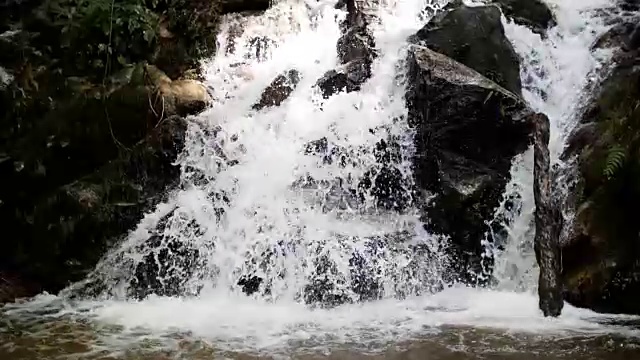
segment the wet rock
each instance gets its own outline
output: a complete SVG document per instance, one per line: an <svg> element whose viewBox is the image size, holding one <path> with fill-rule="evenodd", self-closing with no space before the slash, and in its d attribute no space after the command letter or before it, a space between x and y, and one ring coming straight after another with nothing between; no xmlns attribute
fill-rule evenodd
<svg viewBox="0 0 640 360"><path fill-rule="evenodd" d="M15 272L5 270L0 272L0 308L3 304L13 302L22 298L27 298L36 295L42 291L41 287L37 284L31 283L22 278L20 275Z"/></svg>
<svg viewBox="0 0 640 360"><path fill-rule="evenodd" d="M362 209L366 197L374 199L376 210L389 210L401 212L411 205L413 197L413 190L410 179L400 170L402 160L400 146L394 137L379 140L372 149L362 148L347 148L330 143L324 138L308 143L305 149L305 154L319 157L324 165L336 164L341 167L352 166L360 166L355 155L372 152L376 160L360 179L343 179L337 178L329 182L317 181L309 176L301 178L293 186L302 189L320 191L324 196L323 211L329 211L336 209Z"/></svg>
<svg viewBox="0 0 640 360"><path fill-rule="evenodd" d="M251 11L262 11L266 10L270 7L272 0L221 0L220 3L222 14L233 13Z"/></svg>
<svg viewBox="0 0 640 360"><path fill-rule="evenodd" d="M562 199L565 212L565 235L562 242L562 279L565 287L564 296L567 302L575 306L588 308L599 312L640 314L640 306L636 300L640 294L640 248L638 240L640 226L635 215L640 198L640 164L637 160L637 150L640 146L639 132L640 106L640 72L635 65L640 58L637 51L623 49L620 58L627 60L618 62L602 85L584 114L580 125L570 137L569 146L563 156L572 165L558 175L559 179L570 178L569 193Z"/></svg>
<svg viewBox="0 0 640 360"><path fill-rule="evenodd" d="M19 213L60 187L95 171L124 152L128 152L161 122L175 115L187 115L201 110L207 104L208 95L202 85L194 81L172 81L154 67L146 67L152 71L141 70L140 78L144 77L156 80L154 84L145 86L133 78L139 75L129 74L120 78L111 78L112 83L107 89L92 84L82 79L68 80L67 85L73 93L66 101L57 104L29 131L20 137L10 137L0 147L4 160L0 164L0 174L7 185L0 189L0 199L6 208ZM138 70L131 69L132 74Z"/></svg>
<svg viewBox="0 0 640 360"><path fill-rule="evenodd" d="M346 19L341 24L341 28L343 32L337 43L337 49L339 62L342 66L337 69L328 71L317 81L316 85L320 90L325 99L337 93L345 91L348 92L358 91L363 83L371 77L371 66L373 61L377 56L375 48L375 42L367 27L367 22L360 8L359 10L356 0L348 0L343 3L348 13Z"/></svg>
<svg viewBox="0 0 640 360"><path fill-rule="evenodd" d="M468 278L469 272L482 273L482 241L488 228L487 224L499 203L510 176L510 167L513 157L525 150L528 146L531 127L526 117L531 113L520 98L472 69L444 55L421 46L413 46L408 57L408 75L409 89L406 95L410 126L416 127L414 173L417 186L434 198L424 207L426 227L431 232L450 236L453 246L451 250L457 261L457 270L464 280L476 281Z"/></svg>
<svg viewBox="0 0 640 360"><path fill-rule="evenodd" d="M401 212L411 205L412 198L411 189L411 184L408 178L399 170L397 166L387 164L378 169L372 170L365 173L365 177L358 185L359 189L373 197L376 202L376 207L381 210L392 210L397 212Z"/></svg>
<svg viewBox="0 0 640 360"><path fill-rule="evenodd" d="M298 71L294 69L292 69L276 77L268 87L263 92L259 102L253 105L253 110L260 110L266 107L278 106L289 97L289 96L295 89L300 80L300 75Z"/></svg>
<svg viewBox="0 0 640 360"><path fill-rule="evenodd" d="M560 278L560 246L559 241L562 224L560 211L552 196L552 182L550 170L549 140L550 134L550 126L548 117L543 114L536 114L531 117L535 127L534 138L534 183L535 217L535 231L534 248L538 264L540 269L538 286L539 306L545 316L560 316L564 303Z"/></svg>
<svg viewBox="0 0 640 360"><path fill-rule="evenodd" d="M161 219L150 237L144 245L146 254L140 262L136 265L134 277L130 282L128 290L129 296L136 299L143 299L152 294L160 296L175 296L198 295L199 287L189 288L188 283L197 267L200 253L197 249L183 239L190 236L198 238L203 235L202 230L193 219L181 233L181 239L176 238L171 232L165 233L166 228L170 226L172 221L184 221L174 210Z"/></svg>
<svg viewBox="0 0 640 360"><path fill-rule="evenodd" d="M639 44L638 24L634 21L623 21L613 26L593 44L592 49L604 49L620 47L624 50L633 50L638 48Z"/></svg>
<svg viewBox="0 0 640 360"><path fill-rule="evenodd" d="M20 238L8 238L3 247L2 262L20 269L21 274L39 284L50 292L59 290L70 282L80 280L121 235L135 226L149 209L163 199L165 192L179 183L180 168L174 163L185 142L186 123L177 116L165 120L142 141L117 159L103 166L95 172L69 184L62 186L51 194L44 197L31 206L22 208L17 214L10 214L14 220L8 230L14 234L20 234Z"/></svg>
<svg viewBox="0 0 640 360"><path fill-rule="evenodd" d="M346 64L356 60L365 60L371 63L376 56L375 52L375 42L372 36L364 25L350 27L338 40L337 45L338 57L341 64Z"/></svg>
<svg viewBox="0 0 640 360"><path fill-rule="evenodd" d="M371 64L366 60L361 59L353 61L342 67L335 70L330 70L321 77L315 85L320 89L322 95L325 99L335 94L342 92L351 92L360 90L361 86L371 75Z"/></svg>
<svg viewBox="0 0 640 360"><path fill-rule="evenodd" d="M462 5L451 10L439 14L423 28L409 38L411 42L424 46L449 57L475 70L490 80L517 95L521 95L520 65L518 56L505 34L501 19L500 9L494 6L488 6L470 7Z"/></svg>
<svg viewBox="0 0 640 360"><path fill-rule="evenodd" d="M506 17L512 19L515 23L526 26L533 30L535 33L544 34L547 29L555 25L555 20L553 14L546 4L540 0L494 0L499 5Z"/></svg>

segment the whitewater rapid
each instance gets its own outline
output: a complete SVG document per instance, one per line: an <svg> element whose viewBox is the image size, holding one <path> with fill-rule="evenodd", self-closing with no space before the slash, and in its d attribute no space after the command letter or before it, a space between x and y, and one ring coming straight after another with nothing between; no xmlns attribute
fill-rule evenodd
<svg viewBox="0 0 640 360"><path fill-rule="evenodd" d="M335 205L322 194L291 191L291 184L304 175L327 181L364 176L377 161L371 153L357 151L348 158L354 165L321 164L319 159L300 152L308 142L325 137L335 145L351 149L370 148L387 135L397 137L404 148L399 169L410 179L411 133L405 121L403 62L407 49L406 38L422 27L430 15L446 3L421 0L385 0L368 10L379 55L373 66L372 77L359 92L338 94L323 101L312 87L319 77L337 66L336 43L340 35L337 23L344 14L334 9L332 1L280 0L264 13L240 21L230 15L219 34L219 53L202 65L216 101L214 106L192 120L186 149L179 162L183 169L184 189L173 194L172 200L147 216L127 240L98 266L94 274L107 284L109 297L91 301L41 295L27 305L8 305L7 314L25 317L74 315L102 325L117 327L119 331L104 333L103 346L120 347L150 338L169 344L174 333L212 342L216 348L243 351L266 351L290 346L327 347L337 343L370 349L439 332L442 326L484 327L548 335L639 333L606 323L617 316L601 315L567 306L559 319L544 319L538 309L535 287L537 276L532 244L532 155L529 151L515 159L505 199L516 198L496 211L496 246L487 243L487 249L496 255L493 289L474 289L458 286L433 294L423 289L439 285L447 264L440 247L444 239L424 232L415 211L400 215L338 206L334 213L321 210ZM549 0L558 24L543 39L526 28L503 19L507 35L521 57L524 99L536 110L548 115L552 123L551 150L555 162L575 121L585 87L611 54L589 50L594 41L607 30L601 10L614 6L612 0ZM369 256L380 274L384 299L328 309L310 308L295 297L312 276L309 264L322 253L337 265L330 280L339 286L349 282L347 257L355 250L365 250L367 237L396 233L408 230L413 243L428 247L430 255L408 276L411 253L389 251ZM177 211L164 231L164 239L175 238L206 253L197 276L189 275L186 297L149 297L142 301L125 299L134 265L150 250L143 244L163 216ZM301 73L301 82L281 106L255 111L249 110L276 75L295 68ZM245 296L235 285L242 274L257 274L271 280L269 289L258 296ZM262 265L246 261L260 258L266 249L280 246L282 238L295 245ZM256 56L253 39L266 37L275 43ZM223 191L232 198L231 206L212 201L211 194ZM224 166L218 149L223 149L225 158L238 160L237 166ZM224 206L225 219L218 219L217 206ZM200 227L195 232L189 227L194 219Z"/></svg>

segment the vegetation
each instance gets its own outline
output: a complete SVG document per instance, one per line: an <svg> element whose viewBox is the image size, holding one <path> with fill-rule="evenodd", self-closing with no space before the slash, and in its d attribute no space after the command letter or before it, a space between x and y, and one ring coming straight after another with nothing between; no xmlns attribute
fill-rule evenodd
<svg viewBox="0 0 640 360"><path fill-rule="evenodd" d="M24 14L20 19L14 19L12 24L0 24L7 28L22 29L15 36L0 39L0 65L15 76L15 81L0 93L0 106L4 111L0 113L0 140L9 141L30 132L44 114L63 103L77 100L79 95L86 97L103 96L105 91L98 91L105 86L122 85L123 70L126 75L148 63L154 64L173 79L183 76L187 70L196 68L199 60L215 52L216 31L221 9L219 0L45 0L23 3L31 8L13 12Z"/></svg>
<svg viewBox="0 0 640 360"><path fill-rule="evenodd" d="M215 37L211 36L215 29L219 13L219 1L155 0L47 0L41 10L46 20L55 28L60 46L51 50L61 57L69 70L73 69L81 73L110 74L128 64L143 61L155 62L163 54L160 48L174 40L180 43L178 47L184 52L180 60L188 62L193 65L196 59L209 54L215 50Z"/></svg>
<svg viewBox="0 0 640 360"><path fill-rule="evenodd" d="M184 131L174 93L162 91L149 75L152 70L166 79L165 85L185 76L186 72L197 67L199 60L215 52L216 30L220 16L220 0L51 0L11 1L6 4L0 2L0 32L14 29L0 38L0 66L13 76L13 81L0 89L0 176L4 181L0 193L0 216L8 225L7 233L21 234L20 238L7 238L0 252L0 275L5 271L13 271L53 292L81 277L81 273L91 268L113 238L130 228L151 202L180 175L172 165ZM71 190L85 194L95 194L99 200L89 207L81 206L86 197L79 198L68 195ZM201 90L194 82L182 81L175 83ZM200 107L205 102L194 100Z"/></svg>
<svg viewBox="0 0 640 360"><path fill-rule="evenodd" d="M611 254L620 251L618 255L619 262L631 261L636 254L628 249L628 245L636 242L640 227L634 216L640 201L640 92L638 88L640 73L631 71L622 71L616 76L608 80L597 102L596 110L586 119L595 123L594 136L580 154L580 169L583 181L581 185L581 202L578 208L578 221L583 233L588 236L603 249L602 254Z"/></svg>

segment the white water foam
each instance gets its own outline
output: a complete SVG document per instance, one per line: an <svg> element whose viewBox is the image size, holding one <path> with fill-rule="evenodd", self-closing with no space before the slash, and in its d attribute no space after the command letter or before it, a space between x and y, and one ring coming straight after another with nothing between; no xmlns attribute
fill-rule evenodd
<svg viewBox="0 0 640 360"><path fill-rule="evenodd" d="M323 282L329 283L334 294L357 302L360 295L352 290L361 280L352 270L353 253L360 254L370 266L367 270L381 297L412 295L443 286L439 275L446 272L441 238L424 233L415 208L402 214L380 210L372 196L365 194L362 205L350 192L364 178L375 179L370 170L381 171L373 148L382 140L393 137L400 143L402 157L397 167L404 178L411 182L410 166L412 134L405 121L404 88L401 75L407 47L406 38L421 27L428 3L424 1L381 3L367 12L378 20L371 26L381 58L373 64L373 76L358 92L337 94L323 101L313 85L326 71L337 67L336 43L340 35L338 22L345 14L334 9L331 2L314 4L310 12L304 2L283 0L262 15L246 19L241 35L234 38L234 50L219 54L204 66L217 104L194 120L201 124L190 127L189 142L181 160L186 189L176 195L173 206L165 206L147 218L119 249L94 272L108 283L111 295L125 299L137 265L159 247L145 245L160 219L169 215L168 225L163 229L162 242L178 238L181 245L197 249L200 253L195 274L180 270L179 278L189 278L185 293L193 294L210 289L239 292L238 281L250 275L268 280L260 285L259 294L272 300L295 300L309 293L308 287ZM257 111L249 110L273 79L289 69L298 69L301 79L296 89L282 105ZM320 156L309 156L302 151L308 143L325 138L330 147L346 149L345 163L335 160L328 164ZM309 189L292 188L292 184L308 175L316 182L341 185ZM265 38L274 43L263 56L247 56L256 40ZM231 30L238 24L228 23L220 35L220 49L229 48ZM394 243L398 246L376 245L376 241L388 242L399 234L411 241ZM412 249L417 246L427 250L418 258ZM224 164L223 158L237 160L234 166ZM316 272L328 262L330 270ZM429 5L438 9L442 2Z"/></svg>
<svg viewBox="0 0 640 360"><path fill-rule="evenodd" d="M544 319L538 310L537 297L529 291L535 288L535 267L529 230L533 206L530 152L515 161L508 193L520 195L507 227L509 233L504 250L497 251L496 276L500 280L497 290L453 288L434 294L407 297L401 300L390 296L380 300L328 309L312 309L296 300L295 294L307 279L303 262L317 249L324 249L340 268L338 273L346 273L345 255L352 252L342 244L326 242L332 233L350 234L353 239L420 227L415 215L365 214L355 212L325 213L291 192L289 185L306 172L319 179L360 175L375 161L369 153L358 153L358 164L347 169L318 164L318 160L300 155L300 149L309 141L324 136L342 146L372 145L381 138L367 130L384 125L393 134L406 137L409 133L402 121L394 121L405 113L402 84L396 78L398 61L404 57L406 37L422 27L426 2L405 0L381 4L376 14L381 23L373 29L381 55L373 70L374 76L360 92L333 96L321 105L311 89L317 78L336 65L336 43L339 33L331 0L313 4L314 20L308 17L308 8L298 1L281 1L264 15L250 19L236 42L235 54L220 54L206 65L207 75L218 104L197 119L205 125L192 127L184 167L199 169L184 174L204 173L213 188L195 185L177 195L174 203L163 205L157 212L148 216L120 250L124 257L113 257L96 270L123 268L109 280L116 289L115 299L67 303L66 299L43 297L35 299L28 310L68 304L52 316L75 314L92 319L97 323L124 326L124 330L105 340L114 347L180 332L211 342L216 348L243 351L267 350L300 345L329 348L337 343L367 346L427 336L445 325L486 327L548 335L599 334L617 333L640 335L603 322L617 318L567 306L559 319ZM552 121L554 158L562 146L588 75L600 66L602 59L589 51L590 44L606 28L591 10L609 7L609 0L558 0L552 4L559 23L544 40L522 27L506 22L507 34L522 57L525 97L536 110L546 112ZM217 280L194 297L174 298L152 296L142 301L123 300L126 284L133 270L128 264L140 260L139 247L148 237L151 229L176 207L189 219L196 219L201 229L198 235L177 220L164 233L180 237L181 241L209 250L207 259ZM279 258L262 275L275 279L271 289L272 298L247 297L233 289L239 271L254 270L245 268L246 252L260 258L262 250L284 238L302 241L295 252ZM291 68L299 69L303 78L294 93L281 106L256 113L248 110L275 76ZM239 165L219 171L219 154L202 128L219 123L226 135L225 155L240 160ZM265 62L243 57L252 37L267 35L278 43ZM223 189L234 195L233 206L224 208L230 221L218 224L209 192ZM392 273L403 266L407 258L382 255L380 269ZM439 240L415 230L415 241L428 245L437 244ZM24 306L9 306L6 313L26 316ZM443 265L435 258L426 275L437 274ZM221 49L226 47L227 33L221 32Z"/></svg>

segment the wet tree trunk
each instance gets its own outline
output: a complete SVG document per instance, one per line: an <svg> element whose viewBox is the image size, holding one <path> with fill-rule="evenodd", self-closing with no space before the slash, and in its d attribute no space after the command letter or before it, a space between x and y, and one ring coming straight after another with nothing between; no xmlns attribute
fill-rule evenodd
<svg viewBox="0 0 640 360"><path fill-rule="evenodd" d="M536 208L535 215L535 235L534 244L537 261L540 269L538 289L539 299L539 306L545 316L559 316L563 307L562 289L559 274L560 269L559 246L560 222L561 216L551 197L551 186L549 145L550 129L549 119L543 114L534 114L533 119L534 129L534 196Z"/></svg>

